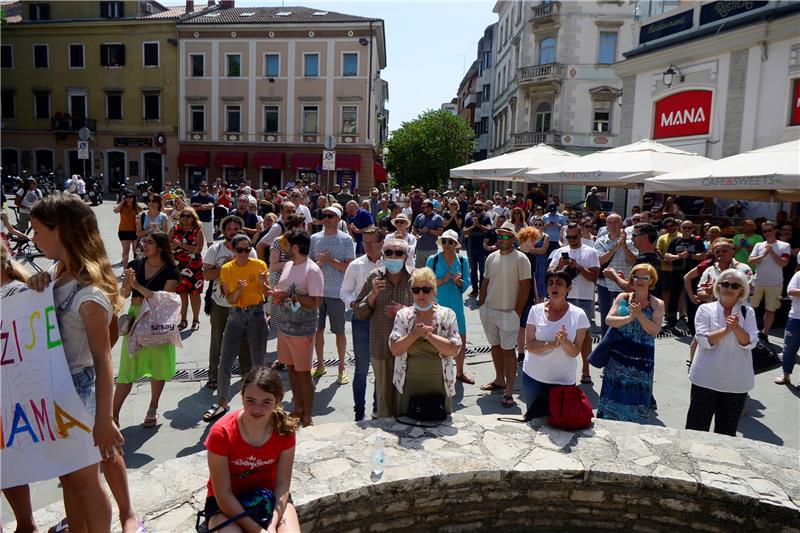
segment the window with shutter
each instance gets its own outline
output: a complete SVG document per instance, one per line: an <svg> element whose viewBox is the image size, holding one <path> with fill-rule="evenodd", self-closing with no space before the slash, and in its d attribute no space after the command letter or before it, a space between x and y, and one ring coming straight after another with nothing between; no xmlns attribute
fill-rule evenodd
<svg viewBox="0 0 800 533"><path fill-rule="evenodd" d="M159 67L159 42L153 42L151 43L144 43L144 54L143 52L144 60L144 67Z"/></svg>

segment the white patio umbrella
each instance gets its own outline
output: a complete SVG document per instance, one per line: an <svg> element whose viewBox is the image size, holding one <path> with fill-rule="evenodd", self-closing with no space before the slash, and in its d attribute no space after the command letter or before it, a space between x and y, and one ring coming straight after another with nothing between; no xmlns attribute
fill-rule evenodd
<svg viewBox="0 0 800 533"><path fill-rule="evenodd" d="M595 185L625 187L635 187L642 184L646 178L703 164L712 161L700 155L657 143L648 138L631 144L590 154L574 160L567 160L560 164L527 172L524 179L529 182L558 183L573 185Z"/></svg>
<svg viewBox="0 0 800 533"><path fill-rule="evenodd" d="M532 147L464 165L450 170L450 177L454 178L524 182L524 173L530 170L558 164L563 160L578 158L575 154L556 149L545 144L540 144Z"/></svg>
<svg viewBox="0 0 800 533"><path fill-rule="evenodd" d="M677 192L688 195L758 201L800 201L800 140L796 140L742 153L715 161L698 167L693 167L645 180L645 191L672 193Z"/></svg>

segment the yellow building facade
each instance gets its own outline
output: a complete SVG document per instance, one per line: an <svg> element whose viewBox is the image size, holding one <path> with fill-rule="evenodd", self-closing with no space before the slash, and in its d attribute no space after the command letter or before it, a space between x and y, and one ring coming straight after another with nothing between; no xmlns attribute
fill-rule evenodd
<svg viewBox="0 0 800 533"><path fill-rule="evenodd" d="M1 86L2 90L2 165L4 174L55 172L58 178L77 173L98 176L102 174L106 190L119 190L126 182L149 181L153 187L160 187L177 174L178 134L178 45L175 22L184 12L185 8L168 8L151 1L89 2L23 2L3 5ZM91 131L89 160L78 159L79 130L85 127Z"/></svg>

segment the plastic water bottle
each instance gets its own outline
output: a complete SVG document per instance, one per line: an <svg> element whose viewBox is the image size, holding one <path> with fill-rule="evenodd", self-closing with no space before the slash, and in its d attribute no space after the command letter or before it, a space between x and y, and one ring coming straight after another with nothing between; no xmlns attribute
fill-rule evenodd
<svg viewBox="0 0 800 533"><path fill-rule="evenodd" d="M382 474L384 469L384 460L385 462L383 439L381 435L377 433L375 440L375 444L373 454L373 466L372 475L378 476Z"/></svg>
<svg viewBox="0 0 800 533"><path fill-rule="evenodd" d="M624 299L620 301L618 308L618 316L627 316L630 314L628 306L628 301Z"/></svg>

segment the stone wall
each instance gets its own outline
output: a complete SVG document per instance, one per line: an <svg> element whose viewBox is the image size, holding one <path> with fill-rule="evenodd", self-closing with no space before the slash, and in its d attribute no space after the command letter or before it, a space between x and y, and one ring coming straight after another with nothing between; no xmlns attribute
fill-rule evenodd
<svg viewBox="0 0 800 533"><path fill-rule="evenodd" d="M499 420L494 416L457 415L437 428L425 429L403 425L389 419L359 423L322 424L299 432L291 492L305 532L438 531L449 532L486 530L495 526L504 532L609 530L666 531L686 530L732 532L745 531L800 532L800 455L798 451L746 439L668 428L598 420L592 428L575 432L558 430L537 419L528 424ZM170 461L148 472L132 472L129 479L134 506L152 532L194 532L194 516L204 503L207 471L204 452ZM371 475L373 443L378 432L384 437L386 463L382 476ZM53 505L35 512L38 524L52 524L62 516L63 506Z"/></svg>

